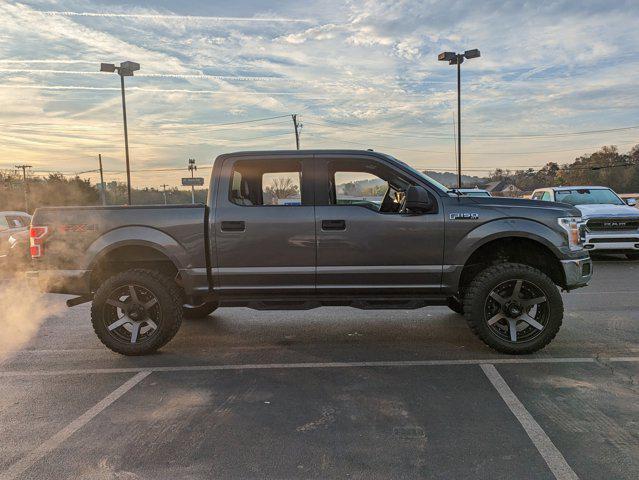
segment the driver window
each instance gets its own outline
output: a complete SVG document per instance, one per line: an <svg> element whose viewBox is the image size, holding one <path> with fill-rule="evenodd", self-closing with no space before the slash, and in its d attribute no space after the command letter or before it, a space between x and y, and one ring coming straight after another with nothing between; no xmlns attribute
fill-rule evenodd
<svg viewBox="0 0 639 480"><path fill-rule="evenodd" d="M329 205L347 205L364 207L380 213L401 213L404 207L405 193L410 183L392 170L380 164L370 161L355 161L350 160L330 162L328 170Z"/></svg>

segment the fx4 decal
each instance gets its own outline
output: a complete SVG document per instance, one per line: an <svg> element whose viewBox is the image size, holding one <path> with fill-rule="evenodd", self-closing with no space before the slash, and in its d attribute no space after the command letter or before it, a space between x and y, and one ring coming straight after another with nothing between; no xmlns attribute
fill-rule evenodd
<svg viewBox="0 0 639 480"><path fill-rule="evenodd" d="M99 228L97 224L68 224L59 226L59 231L62 233L82 233L91 231L95 231Z"/></svg>

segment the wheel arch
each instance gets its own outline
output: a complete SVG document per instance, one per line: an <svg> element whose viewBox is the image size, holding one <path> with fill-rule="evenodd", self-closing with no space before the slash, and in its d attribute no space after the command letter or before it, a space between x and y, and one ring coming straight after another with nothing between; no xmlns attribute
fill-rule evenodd
<svg viewBox="0 0 639 480"><path fill-rule="evenodd" d="M175 278L180 268L187 264L187 255L185 251L177 241L168 235L158 230L146 227L126 227L117 230L113 230L102 236L89 246L86 255L92 259L88 268L91 272L91 285L92 289L106 278L125 270L136 268L144 268L157 271L171 278Z"/></svg>
<svg viewBox="0 0 639 480"><path fill-rule="evenodd" d="M474 248L464 262L460 273L458 285L461 292L480 271L492 265L508 262L519 263L541 270L549 276L555 284L564 287L566 283L565 274L555 249L548 245L548 240L544 241L537 236L512 234L512 235L489 238Z"/></svg>

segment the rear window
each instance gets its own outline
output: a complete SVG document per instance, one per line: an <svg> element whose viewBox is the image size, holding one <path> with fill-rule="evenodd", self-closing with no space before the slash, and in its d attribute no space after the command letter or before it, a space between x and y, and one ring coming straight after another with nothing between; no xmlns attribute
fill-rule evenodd
<svg viewBox="0 0 639 480"><path fill-rule="evenodd" d="M269 162L258 160L237 161L234 165L230 185L229 197L231 202L243 206L297 206L302 205L302 166L301 161L294 159L289 160L276 160Z"/></svg>

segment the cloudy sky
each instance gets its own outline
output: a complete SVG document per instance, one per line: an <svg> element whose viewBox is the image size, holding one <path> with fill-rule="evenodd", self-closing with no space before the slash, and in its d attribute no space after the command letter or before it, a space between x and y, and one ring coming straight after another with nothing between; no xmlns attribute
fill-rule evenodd
<svg viewBox="0 0 639 480"><path fill-rule="evenodd" d="M608 143L626 151L639 140L639 126L639 5L637 1L427 1L423 0L295 1L133 0L39 0L19 2L0 0L0 169L27 162L37 171L79 172L96 168L98 153L102 153L108 180L123 179L123 137L118 76L98 72L100 62L137 61L143 69L126 80L133 176L136 186L174 184L182 173L160 170L181 167L193 156L203 168L222 152L251 149L295 148L290 114L297 113L302 123L302 148L368 148L388 152L421 169L454 170L455 68L437 60L439 51L479 48L483 57L463 63L463 153L467 173L482 174L493 168L539 166L551 160L565 163Z"/></svg>

